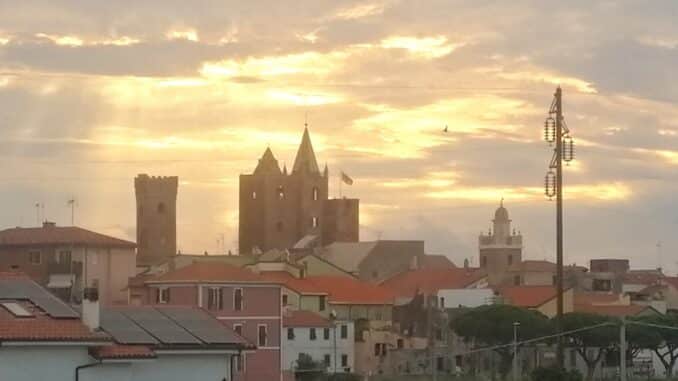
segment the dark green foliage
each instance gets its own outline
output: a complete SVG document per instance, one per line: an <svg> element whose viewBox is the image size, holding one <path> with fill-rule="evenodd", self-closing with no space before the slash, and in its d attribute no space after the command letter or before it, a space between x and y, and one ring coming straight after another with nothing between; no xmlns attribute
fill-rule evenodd
<svg viewBox="0 0 678 381"><path fill-rule="evenodd" d="M657 355L665 368L666 374L668 378L672 378L674 367L678 358L678 315L670 313L665 315L656 315L648 316L636 319L637 322L669 327L674 327L677 329L671 329L652 327L644 327L634 328L639 330L641 335L644 333L652 336L644 337L642 345L651 350ZM629 341L634 339L630 337Z"/></svg>
<svg viewBox="0 0 678 381"><path fill-rule="evenodd" d="M578 371L574 370L569 371L561 368L555 367L541 367L534 370L531 375L531 381L582 381L582 375Z"/></svg>
<svg viewBox="0 0 678 381"><path fill-rule="evenodd" d="M360 381L364 378L356 374L340 373L336 374L333 374L328 376L327 380L330 381Z"/></svg>
<svg viewBox="0 0 678 381"><path fill-rule="evenodd" d="M566 336L566 343L575 349L579 355L585 362L587 366L587 371L586 380L592 380L594 372L596 367L605 356L607 352L616 347L619 341L619 331L618 320L609 317L596 314L577 312L574 312L563 315L561 323L564 332L573 331L607 323L611 325L571 333Z"/></svg>
<svg viewBox="0 0 678 381"><path fill-rule="evenodd" d="M325 379L325 368L323 364L319 362L314 361L309 355L303 353L299 355L299 358L296 362L296 372L295 377L297 381L320 381Z"/></svg>
<svg viewBox="0 0 678 381"><path fill-rule="evenodd" d="M547 335L553 331L549 320L542 313L508 305L489 305L475 308L459 316L451 322L451 327L457 335L461 337L467 342L475 342L476 346L494 346L512 343L513 339L514 322L520 323L519 332L519 342ZM504 379L510 369L513 356L513 348L509 346L494 349L500 356L499 371Z"/></svg>

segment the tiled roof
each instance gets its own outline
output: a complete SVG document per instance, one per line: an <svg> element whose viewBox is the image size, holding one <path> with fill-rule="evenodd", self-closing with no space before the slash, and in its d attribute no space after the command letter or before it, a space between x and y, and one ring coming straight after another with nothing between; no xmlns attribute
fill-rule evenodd
<svg viewBox="0 0 678 381"><path fill-rule="evenodd" d="M47 226L36 228L21 228L19 227L7 229L0 231L0 246L21 246L44 245L81 245L105 247L128 248L136 248L136 243L108 236L77 227L62 227L45 225Z"/></svg>
<svg viewBox="0 0 678 381"><path fill-rule="evenodd" d="M593 313L602 315L615 317L636 316L649 309L657 314L657 311L652 308L653 307L640 305L575 305L575 312L582 312Z"/></svg>
<svg viewBox="0 0 678 381"><path fill-rule="evenodd" d="M623 279L624 283L650 285L655 283L664 277L660 270L631 270L624 274Z"/></svg>
<svg viewBox="0 0 678 381"><path fill-rule="evenodd" d="M665 283L672 286L674 288L678 289L678 277L665 277L661 280Z"/></svg>
<svg viewBox="0 0 678 381"><path fill-rule="evenodd" d="M323 317L313 312L309 311L304 311L301 310L297 311L291 311L287 312L283 319L283 327L313 327L324 328L331 327L331 322Z"/></svg>
<svg viewBox="0 0 678 381"><path fill-rule="evenodd" d="M183 283L200 282L220 282L229 283L227 282L246 283L271 283L260 276L246 269L222 263L194 263L173 271L169 272L147 281L147 283L170 283L179 282Z"/></svg>
<svg viewBox="0 0 678 381"><path fill-rule="evenodd" d="M17 317L4 308L0 308L0 341L25 341L56 342L109 341L110 337L100 332L93 332L78 319L58 318L53 318L37 307L31 302L27 300L3 300L3 302L13 302L18 304L34 316L28 317Z"/></svg>
<svg viewBox="0 0 678 381"><path fill-rule="evenodd" d="M372 251L377 246L377 242L336 242L322 248L318 255L327 261L348 272L357 272L360 264Z"/></svg>
<svg viewBox="0 0 678 381"><path fill-rule="evenodd" d="M270 271L259 273L263 278L273 282L281 284L297 293L309 295L328 295L327 291L322 289L314 283L306 279L295 278L295 277L288 273L283 271Z"/></svg>
<svg viewBox="0 0 678 381"><path fill-rule="evenodd" d="M426 269L407 271L399 274L385 281L381 285L387 288L400 297L412 297L419 291L428 294L436 293L442 289L462 289L486 277L484 272L460 268L448 268L446 269Z"/></svg>
<svg viewBox="0 0 678 381"><path fill-rule="evenodd" d="M116 344L114 345L109 345L91 348L89 352L94 358L102 360L108 359L112 360L121 359L149 359L157 357L151 348L141 345L122 345Z"/></svg>
<svg viewBox="0 0 678 381"><path fill-rule="evenodd" d="M423 269L439 269L452 268L456 268L456 266L447 256L443 255L432 255L428 254L423 256L423 259L420 267Z"/></svg>
<svg viewBox="0 0 678 381"><path fill-rule="evenodd" d="M555 298L557 295L555 287L551 286L510 286L500 288L499 292L511 305L528 308L536 308Z"/></svg>
<svg viewBox="0 0 678 381"><path fill-rule="evenodd" d="M311 276L304 278L313 283L318 287L328 292L330 302L340 304L393 304L394 298L394 294L384 287L365 282L346 276Z"/></svg>

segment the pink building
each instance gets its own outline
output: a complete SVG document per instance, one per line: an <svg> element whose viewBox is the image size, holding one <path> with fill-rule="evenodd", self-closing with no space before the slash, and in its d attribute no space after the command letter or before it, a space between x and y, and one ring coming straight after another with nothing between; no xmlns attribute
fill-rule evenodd
<svg viewBox="0 0 678 381"><path fill-rule="evenodd" d="M281 286L265 279L248 270L226 264L212 263L195 263L190 265L145 281L142 303L147 304L190 305L204 308L226 325L257 346L257 350L245 354L236 362L235 381L258 381L281 380L281 345L280 341L282 325Z"/></svg>

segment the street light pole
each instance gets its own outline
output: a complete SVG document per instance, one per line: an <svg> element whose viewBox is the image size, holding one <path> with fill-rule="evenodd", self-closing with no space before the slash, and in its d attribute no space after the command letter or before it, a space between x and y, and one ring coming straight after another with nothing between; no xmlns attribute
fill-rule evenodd
<svg viewBox="0 0 678 381"><path fill-rule="evenodd" d="M520 323L515 321L513 324L513 381L519 381L519 369L518 348L518 330Z"/></svg>

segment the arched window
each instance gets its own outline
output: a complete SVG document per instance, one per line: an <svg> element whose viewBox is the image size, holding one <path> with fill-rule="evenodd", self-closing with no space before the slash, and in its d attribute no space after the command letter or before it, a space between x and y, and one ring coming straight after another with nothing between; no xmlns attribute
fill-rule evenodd
<svg viewBox="0 0 678 381"><path fill-rule="evenodd" d="M164 214L165 212L165 204L163 203L159 203L157 207L157 212L160 214Z"/></svg>
<svg viewBox="0 0 678 381"><path fill-rule="evenodd" d="M283 200L285 197L284 188L282 186L278 186L277 191L278 198L279 200Z"/></svg>
<svg viewBox="0 0 678 381"><path fill-rule="evenodd" d="M319 198L319 189L316 187L314 187L313 190L312 197L314 201L317 201Z"/></svg>

